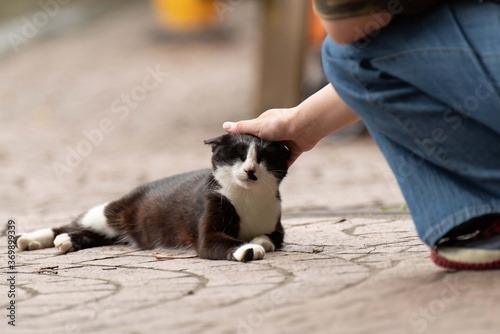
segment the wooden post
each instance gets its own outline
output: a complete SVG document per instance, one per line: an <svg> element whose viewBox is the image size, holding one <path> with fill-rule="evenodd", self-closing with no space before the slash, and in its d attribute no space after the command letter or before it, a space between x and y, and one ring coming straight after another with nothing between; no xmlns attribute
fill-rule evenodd
<svg viewBox="0 0 500 334"><path fill-rule="evenodd" d="M306 51L306 44L309 2L305 0L264 0L264 7L262 31L260 75L258 83L259 100L257 105L256 116L271 108L282 108L295 106L302 101L302 84L304 55Z"/></svg>

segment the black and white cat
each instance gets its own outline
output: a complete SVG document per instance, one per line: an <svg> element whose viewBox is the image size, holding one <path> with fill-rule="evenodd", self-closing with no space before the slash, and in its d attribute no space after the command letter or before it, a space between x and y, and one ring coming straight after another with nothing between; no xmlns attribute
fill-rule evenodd
<svg viewBox="0 0 500 334"><path fill-rule="evenodd" d="M281 201L278 186L287 173L287 163L290 153L282 143L266 141L250 135L233 135L227 134L204 142L212 146L212 169L205 169L161 179L139 186L118 200L94 207L74 220L71 224L56 228L48 228L29 233L22 234L17 237L17 247L21 250L32 250L55 246L62 253L98 246L125 243L144 249L165 247L176 248L193 248L201 258L220 260L235 260L244 262L263 258L265 253L281 248L285 234L281 222Z"/></svg>

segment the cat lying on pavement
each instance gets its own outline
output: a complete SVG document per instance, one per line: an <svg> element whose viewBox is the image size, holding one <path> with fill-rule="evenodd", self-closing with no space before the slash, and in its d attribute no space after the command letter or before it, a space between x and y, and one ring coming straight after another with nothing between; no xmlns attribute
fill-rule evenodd
<svg viewBox="0 0 500 334"><path fill-rule="evenodd" d="M212 169L205 169L169 177L141 185L118 200L99 205L82 214L70 224L60 227L43 229L29 233L18 235L16 243L19 250L33 250L55 246L62 253L93 247L123 243L144 249L162 248L194 248L202 259L248 261L262 259L265 254L283 246L284 230L281 224L281 203L279 185L287 173L287 162L290 156L289 150L282 143L266 141L250 135L227 134L204 142L212 147Z"/></svg>

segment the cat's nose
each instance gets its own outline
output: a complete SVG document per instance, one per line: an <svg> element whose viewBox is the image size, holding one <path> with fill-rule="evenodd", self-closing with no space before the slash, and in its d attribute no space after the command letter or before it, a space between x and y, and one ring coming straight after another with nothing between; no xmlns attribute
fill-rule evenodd
<svg viewBox="0 0 500 334"><path fill-rule="evenodd" d="M255 170L253 169L245 169L245 173L246 172L249 179L255 181L259 180L258 179L255 174Z"/></svg>

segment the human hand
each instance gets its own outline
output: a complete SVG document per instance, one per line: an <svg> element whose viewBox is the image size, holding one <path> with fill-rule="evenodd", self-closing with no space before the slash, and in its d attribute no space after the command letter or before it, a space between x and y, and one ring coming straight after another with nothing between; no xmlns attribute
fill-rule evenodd
<svg viewBox="0 0 500 334"><path fill-rule="evenodd" d="M295 107L286 109L270 109L263 113L258 118L236 122L225 122L223 125L224 130L229 133L248 133L270 141L281 141L289 148L291 155L288 165L291 166L301 154L312 149L321 139L333 132L341 129L359 120L359 116L352 111L342 100L335 90L332 85L328 84L323 88Z"/></svg>
<svg viewBox="0 0 500 334"><path fill-rule="evenodd" d="M240 122L225 122L223 125L224 130L229 133L244 133L251 134L266 140L273 141L280 141L284 143L290 151L290 159L288 162L289 168L302 153L313 148L319 140L309 135L296 121L297 108L291 108L289 109L272 109L268 110L255 119L239 121Z"/></svg>

